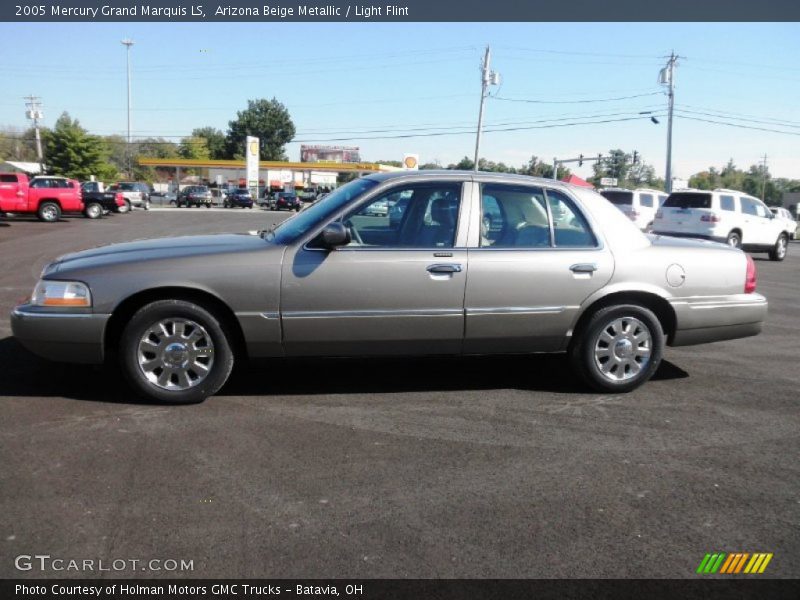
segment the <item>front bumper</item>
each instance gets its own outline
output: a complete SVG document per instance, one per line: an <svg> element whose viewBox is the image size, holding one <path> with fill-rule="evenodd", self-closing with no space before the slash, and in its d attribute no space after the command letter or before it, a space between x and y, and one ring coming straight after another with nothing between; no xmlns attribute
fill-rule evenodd
<svg viewBox="0 0 800 600"><path fill-rule="evenodd" d="M104 359L104 350L103 343L106 325L111 315L105 314L52 312L43 310L39 307L23 305L14 309L11 315L11 326L14 337L25 347L36 355L55 361L88 364L101 364Z"/></svg>
<svg viewBox="0 0 800 600"><path fill-rule="evenodd" d="M768 303L765 297L758 293L713 297L676 298L670 301L676 315L676 330L670 343L673 346L684 346L754 336L761 332L768 309Z"/></svg>

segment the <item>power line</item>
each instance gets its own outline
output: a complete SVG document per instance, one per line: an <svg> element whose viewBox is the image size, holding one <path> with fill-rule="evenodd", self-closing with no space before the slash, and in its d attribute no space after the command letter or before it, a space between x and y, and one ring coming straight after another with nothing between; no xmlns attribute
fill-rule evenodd
<svg viewBox="0 0 800 600"><path fill-rule="evenodd" d="M733 123L682 115L677 115L680 119L697 121L706 123L722 125L744 129L748 129L796 136L800 136L800 132L786 131L766 128Z"/></svg>
<svg viewBox="0 0 800 600"><path fill-rule="evenodd" d="M573 104L596 103L618 101L637 98L659 95L664 94L660 90L655 92L610 98L601 98L578 100L560 100L524 99L493 96L494 100L513 102L537 104Z"/></svg>

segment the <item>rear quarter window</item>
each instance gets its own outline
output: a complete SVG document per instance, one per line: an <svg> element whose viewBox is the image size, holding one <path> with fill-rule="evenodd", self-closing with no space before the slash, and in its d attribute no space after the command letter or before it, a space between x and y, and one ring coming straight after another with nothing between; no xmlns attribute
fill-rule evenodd
<svg viewBox="0 0 800 600"><path fill-rule="evenodd" d="M15 175L4 174L0 174L0 183L17 183L18 181L17 176Z"/></svg>
<svg viewBox="0 0 800 600"><path fill-rule="evenodd" d="M710 209L712 200L711 194L697 193L690 193L683 192L670 194L663 206L667 208L694 209Z"/></svg>
<svg viewBox="0 0 800 600"><path fill-rule="evenodd" d="M611 202L612 204L619 205L632 205L633 199L633 193L628 191L618 191L606 190L601 192L601 195Z"/></svg>
<svg viewBox="0 0 800 600"><path fill-rule="evenodd" d="M654 205L654 199L652 194L640 194L639 198L640 206L645 207L652 208Z"/></svg>

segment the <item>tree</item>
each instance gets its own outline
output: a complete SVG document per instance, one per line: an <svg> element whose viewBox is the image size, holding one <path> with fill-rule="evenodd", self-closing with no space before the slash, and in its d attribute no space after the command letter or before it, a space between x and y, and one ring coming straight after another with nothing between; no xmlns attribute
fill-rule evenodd
<svg viewBox="0 0 800 600"><path fill-rule="evenodd" d="M52 173L82 180L95 176L101 179L113 178L116 174L116 169L108 163L109 149L101 137L91 135L80 125L78 120L72 118L65 111L57 120L53 129L45 135L46 149L46 163Z"/></svg>
<svg viewBox="0 0 800 600"><path fill-rule="evenodd" d="M246 136L255 136L259 138L261 160L287 160L284 150L285 145L293 139L296 131L286 107L274 98L272 100L260 99L248 101L248 106L245 110L237 112L237 118L229 123L229 129L226 140L227 154L230 158L243 157Z"/></svg>
<svg viewBox="0 0 800 600"><path fill-rule="evenodd" d="M11 127L0 129L0 161L5 160L14 160L26 162L38 162L36 147L34 128L30 128L24 131Z"/></svg>
<svg viewBox="0 0 800 600"><path fill-rule="evenodd" d="M206 160L210 158L210 150L208 144L208 140L205 138L193 135L182 139L178 151L179 154L182 158L198 160Z"/></svg>
<svg viewBox="0 0 800 600"><path fill-rule="evenodd" d="M207 127L197 128L192 131L192 137L205 139L206 141L210 159L216 160L233 158L227 154L226 141L226 136L222 131L212 127L206 126Z"/></svg>

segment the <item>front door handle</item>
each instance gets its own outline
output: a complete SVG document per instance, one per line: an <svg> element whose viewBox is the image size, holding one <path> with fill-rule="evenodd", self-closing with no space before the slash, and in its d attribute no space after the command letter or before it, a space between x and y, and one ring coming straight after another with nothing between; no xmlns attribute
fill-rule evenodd
<svg viewBox="0 0 800 600"><path fill-rule="evenodd" d="M441 264L434 264L427 267L427 271L431 273L440 274L449 274L461 272L462 268L461 264Z"/></svg>
<svg viewBox="0 0 800 600"><path fill-rule="evenodd" d="M578 263L570 266L570 270L574 273L592 273L598 269L598 266L594 263Z"/></svg>

